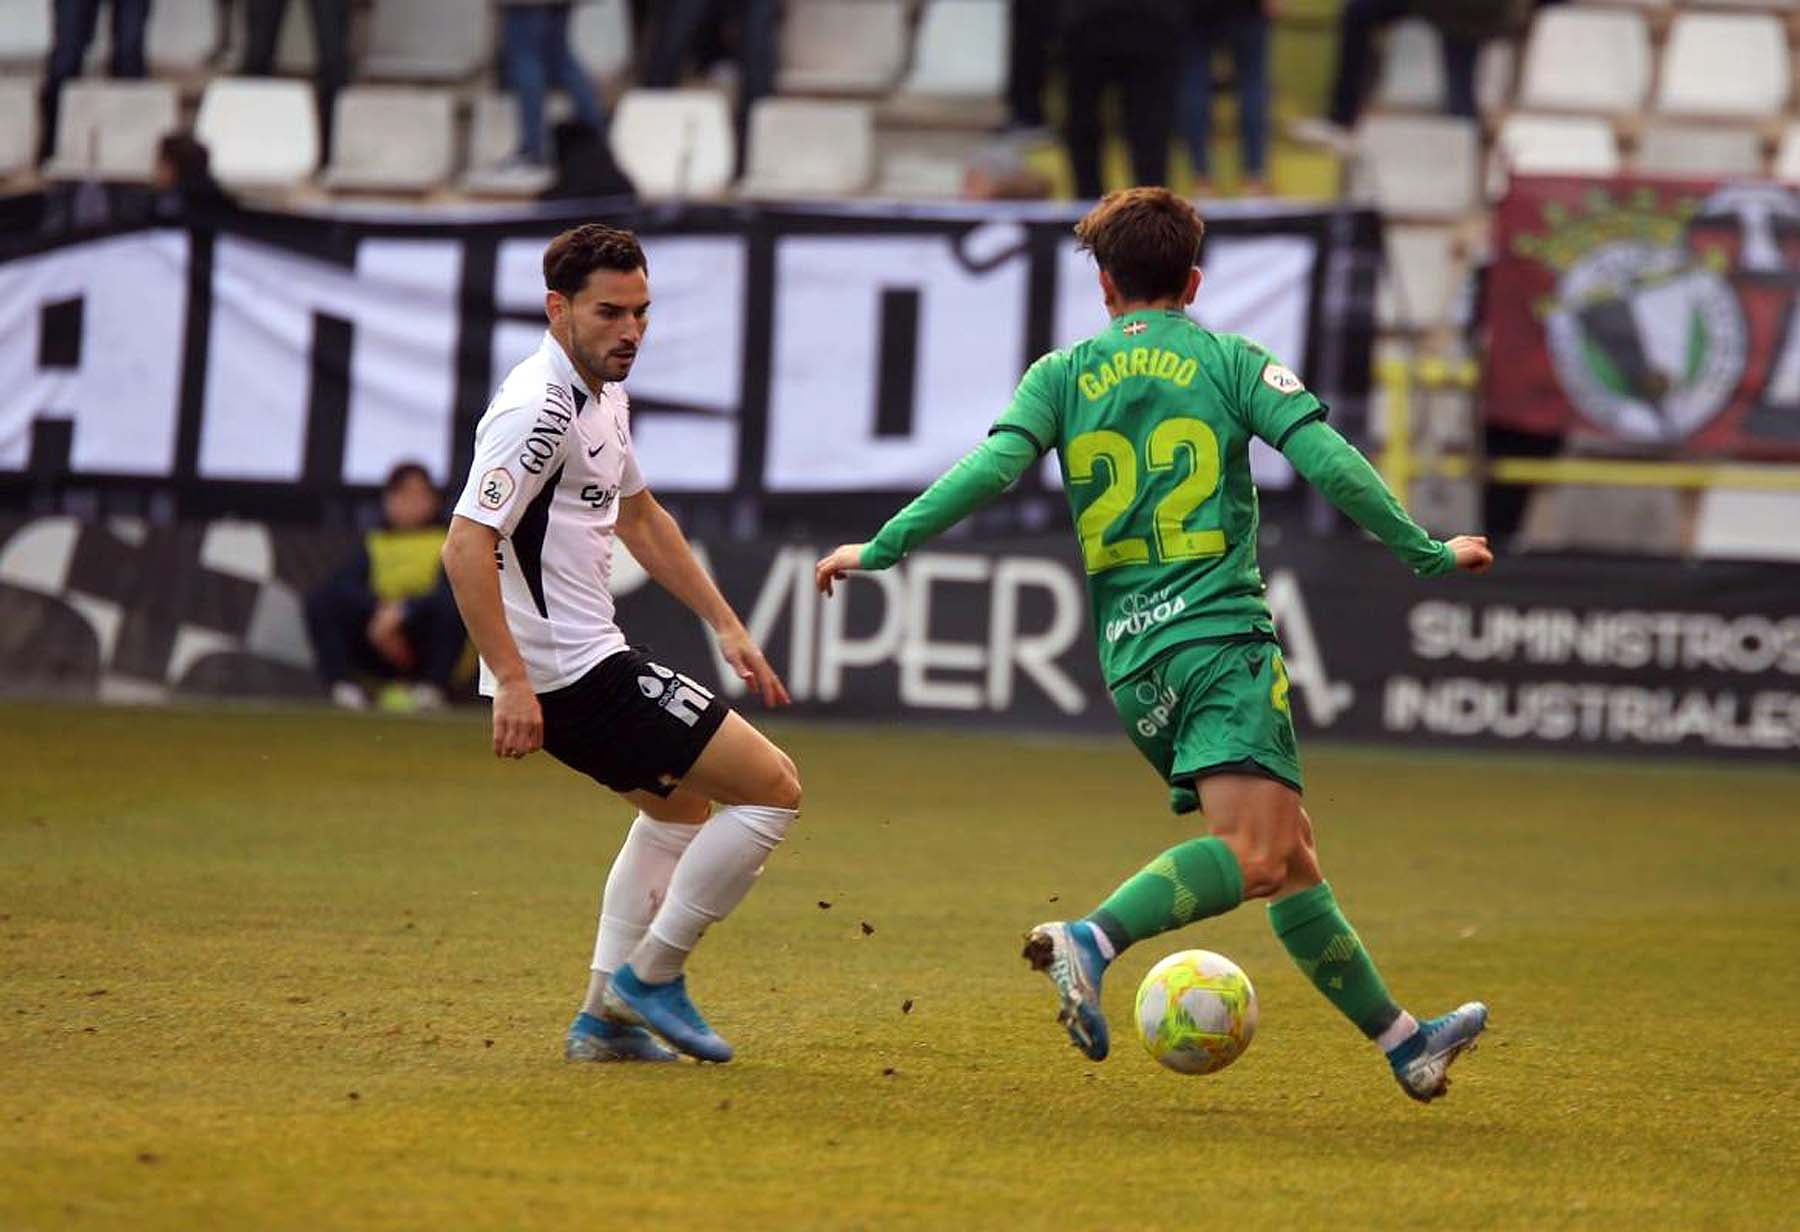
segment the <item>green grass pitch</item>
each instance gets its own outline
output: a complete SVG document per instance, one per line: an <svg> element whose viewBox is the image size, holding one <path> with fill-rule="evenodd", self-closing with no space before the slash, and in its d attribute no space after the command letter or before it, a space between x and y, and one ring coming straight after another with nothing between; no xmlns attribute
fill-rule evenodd
<svg viewBox="0 0 1800 1232"><path fill-rule="evenodd" d="M1126 743L774 725L808 784L805 816L742 911L712 932L691 969L697 999L740 1054L728 1068L565 1066L559 1039L584 984L597 893L628 812L617 801L540 755L520 765L492 760L480 715L416 722L307 713L136 711L9 703L0 721L0 1228L615 1228L1773 1228L1794 1217L1800 1010L1800 774L1664 760L1581 762L1522 756L1426 756L1318 746L1308 752L1309 801L1333 885L1403 1003L1425 1014L1477 995L1493 1006L1493 1029L1437 1106L1403 1098L1376 1054L1300 979L1254 906L1131 951L1108 983L1116 1055L1088 1064L1061 1037L1047 985L1017 958L1026 926L1088 908L1122 876L1189 831ZM1248 970L1262 999L1260 1036L1238 1065L1212 1078L1181 1078L1152 1064L1128 1029L1134 983L1157 957L1193 945L1224 951Z"/></svg>

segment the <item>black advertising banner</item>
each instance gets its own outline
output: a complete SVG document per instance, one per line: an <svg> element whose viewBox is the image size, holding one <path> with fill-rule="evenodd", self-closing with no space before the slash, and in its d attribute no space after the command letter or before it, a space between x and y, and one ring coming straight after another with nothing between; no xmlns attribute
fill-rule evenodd
<svg viewBox="0 0 1800 1232"><path fill-rule="evenodd" d="M349 493L369 491L398 461L420 461L440 484L461 487L478 418L499 379L534 348L543 326L542 247L561 228L597 217L638 228L647 250L654 301L650 334L628 385L640 460L657 491L727 505L738 529L754 529L770 501L830 508L847 493L916 493L982 436L1036 356L1105 326L1092 263L1075 249L1068 206L790 208L737 206L621 211L592 206L579 210L386 217L236 213L204 226L136 225L0 233L0 508L37 512L122 508L168 521L236 514L280 521L315 521ZM1221 212L1209 225L1197 318L1208 327L1255 336L1304 375L1353 434L1367 393L1379 225L1367 211ZM1266 487L1290 481L1286 460L1264 449L1253 460ZM69 490L125 494L141 504L83 505L63 499Z"/></svg>
<svg viewBox="0 0 1800 1232"><path fill-rule="evenodd" d="M1800 750L1800 589L1794 566L1520 557L1483 576L1417 581L1381 549L1365 543L1290 539L1263 552L1269 600L1282 636L1294 714L1304 734L1423 747L1527 747L1626 753L1726 754L1793 765ZM1118 723L1097 673L1080 568L1069 540L1057 537L931 548L886 573L856 577L829 603L812 593L812 565L827 543L699 541L697 549L786 680L801 716L1052 730L1113 731ZM348 542L290 528L227 521L160 529L123 519L96 524L55 517L0 523L0 679L7 689L150 701L181 695L317 695L301 612L304 597ZM730 696L740 687L722 671L702 624L656 587L621 550L613 569L620 621L631 640Z"/></svg>

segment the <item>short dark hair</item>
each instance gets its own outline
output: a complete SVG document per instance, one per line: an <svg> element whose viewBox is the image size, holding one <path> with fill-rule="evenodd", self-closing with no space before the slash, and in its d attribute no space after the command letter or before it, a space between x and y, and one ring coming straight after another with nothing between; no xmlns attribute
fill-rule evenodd
<svg viewBox="0 0 1800 1232"><path fill-rule="evenodd" d="M1127 300L1146 301L1182 295L1186 288L1190 272L1198 263L1205 228L1198 211L1186 200L1163 187L1140 187L1108 194L1074 227L1080 249L1092 253L1098 265Z"/></svg>
<svg viewBox="0 0 1800 1232"><path fill-rule="evenodd" d="M436 487L425 465L415 461L403 461L393 466L384 483L382 490L384 495L394 492L406 483L415 478L422 481L436 491Z"/></svg>
<svg viewBox="0 0 1800 1232"><path fill-rule="evenodd" d="M597 269L626 273L647 268L645 255L635 235L631 231L591 222L568 230L555 237L546 249L543 258L543 270L546 288L572 299L577 295L592 272Z"/></svg>
<svg viewBox="0 0 1800 1232"><path fill-rule="evenodd" d="M186 184L210 178L210 157L208 148L189 133L182 132L171 132L160 139L158 145L158 158L166 162L174 169L177 183Z"/></svg>

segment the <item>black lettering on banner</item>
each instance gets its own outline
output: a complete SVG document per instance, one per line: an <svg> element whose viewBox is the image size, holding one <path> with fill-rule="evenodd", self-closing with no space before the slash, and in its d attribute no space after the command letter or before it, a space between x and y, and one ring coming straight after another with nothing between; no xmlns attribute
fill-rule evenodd
<svg viewBox="0 0 1800 1232"><path fill-rule="evenodd" d="M913 435L917 367L919 360L919 329L920 293L916 288L884 288L879 303L879 339L877 396L875 434L878 438L907 438Z"/></svg>
<svg viewBox="0 0 1800 1232"><path fill-rule="evenodd" d="M304 479L309 486L324 487L339 484L344 469L350 394L350 359L354 337L352 322L323 313L314 313L311 365L311 394L308 407Z"/></svg>

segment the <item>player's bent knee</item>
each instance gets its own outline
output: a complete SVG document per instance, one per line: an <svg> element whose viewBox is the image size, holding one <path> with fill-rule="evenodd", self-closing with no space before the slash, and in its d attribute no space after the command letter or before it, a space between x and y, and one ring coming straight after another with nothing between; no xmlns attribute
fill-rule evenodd
<svg viewBox="0 0 1800 1232"><path fill-rule="evenodd" d="M764 802L771 806L798 811L801 806L803 794L797 769L792 761L784 754L779 754L779 760L769 788L769 798Z"/></svg>

